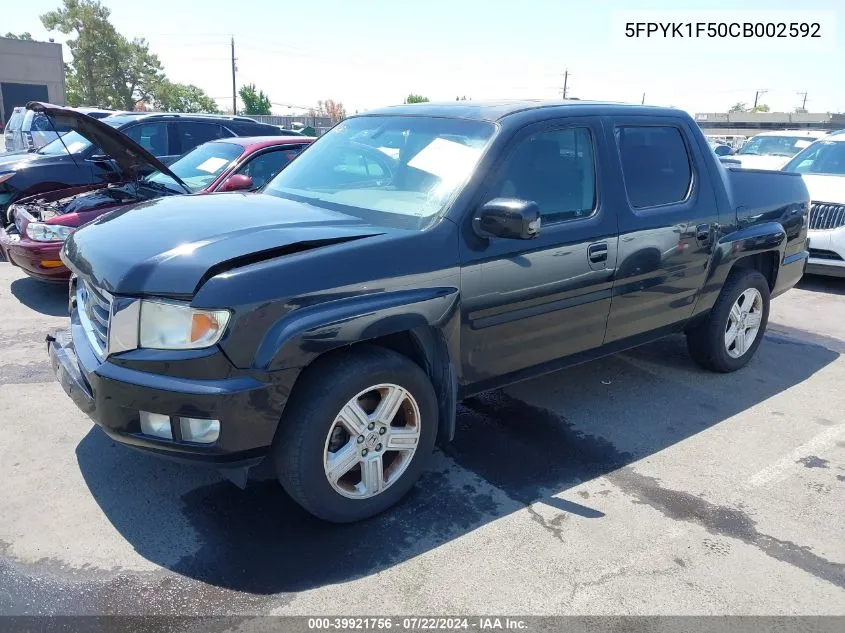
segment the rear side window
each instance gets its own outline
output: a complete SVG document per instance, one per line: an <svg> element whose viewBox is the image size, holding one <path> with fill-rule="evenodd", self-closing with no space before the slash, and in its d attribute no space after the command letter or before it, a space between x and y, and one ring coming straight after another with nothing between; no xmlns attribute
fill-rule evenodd
<svg viewBox="0 0 845 633"><path fill-rule="evenodd" d="M121 130L142 147L157 157L168 155L168 146L167 127L166 123L160 122L155 123L144 123Z"/></svg>
<svg viewBox="0 0 845 633"><path fill-rule="evenodd" d="M616 128L616 139L620 156L625 186L631 206L636 209L667 205L684 201L689 194L692 178L692 170L685 142L679 129L672 126L622 126Z"/></svg>
<svg viewBox="0 0 845 633"><path fill-rule="evenodd" d="M185 153L206 142L221 138L222 134L221 126L217 124L194 122L177 122L176 127L178 131L181 153Z"/></svg>

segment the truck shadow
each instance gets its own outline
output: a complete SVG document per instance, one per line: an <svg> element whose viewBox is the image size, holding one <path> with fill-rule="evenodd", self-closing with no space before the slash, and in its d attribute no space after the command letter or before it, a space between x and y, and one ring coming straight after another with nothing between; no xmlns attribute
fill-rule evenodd
<svg viewBox="0 0 845 633"><path fill-rule="evenodd" d="M42 282L29 277L13 280L10 286L10 291L22 304L42 314L50 316L68 316L68 286L64 284L55 284Z"/></svg>
<svg viewBox="0 0 845 633"><path fill-rule="evenodd" d="M845 295L845 278L841 278L813 275L805 275L800 281L797 287L803 290L838 295Z"/></svg>
<svg viewBox="0 0 845 633"><path fill-rule="evenodd" d="M333 525L314 519L290 500L268 471L242 491L210 472L173 464L116 446L95 426L77 446L76 454L83 477L104 514L141 556L171 571L223 590L265 595L299 591L370 575L419 555L537 501L596 522L610 518L583 497L567 493L574 485L607 474L703 431L807 379L839 356L828 348L774 335L767 337L749 367L734 375L714 375L698 369L687 357L682 337L675 337L626 353L470 399L459 408L457 439L435 455L434 464L413 491L393 510L357 525ZM566 411L566 417L528 401Z"/></svg>

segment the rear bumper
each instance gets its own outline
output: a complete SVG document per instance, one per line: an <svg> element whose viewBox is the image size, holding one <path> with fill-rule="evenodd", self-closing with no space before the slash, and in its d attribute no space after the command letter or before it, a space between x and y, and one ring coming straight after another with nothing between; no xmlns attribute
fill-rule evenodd
<svg viewBox="0 0 845 633"><path fill-rule="evenodd" d="M108 360L101 362L94 353L74 312L71 328L47 337L48 354L58 381L76 405L117 442L163 457L222 468L232 468L255 465L267 454L272 444L286 398L298 372L290 370L266 373L266 382L251 375L236 375L220 379L193 379L138 370ZM212 444L201 444L184 441L160 439L140 432L140 410L176 417L215 419L220 421L220 437ZM171 360L167 365L178 368L179 362Z"/></svg>
<svg viewBox="0 0 845 633"><path fill-rule="evenodd" d="M773 298L792 288L798 283L805 272L807 265L809 254L805 249L796 254L784 257L777 275L775 286L771 295Z"/></svg>
<svg viewBox="0 0 845 633"><path fill-rule="evenodd" d="M57 266L44 266L42 262L61 262L60 253L64 242L38 242L19 236L12 226L8 228L0 228L0 250L7 261L23 270L27 275L43 281L59 283L67 283L71 273L63 263Z"/></svg>

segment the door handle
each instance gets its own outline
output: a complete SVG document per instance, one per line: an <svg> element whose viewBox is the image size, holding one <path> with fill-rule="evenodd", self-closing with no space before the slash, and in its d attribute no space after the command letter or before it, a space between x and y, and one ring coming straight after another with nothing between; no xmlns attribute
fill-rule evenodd
<svg viewBox="0 0 845 633"><path fill-rule="evenodd" d="M696 240L700 246L708 246L711 239L712 229L711 225L707 224L701 224L696 227Z"/></svg>
<svg viewBox="0 0 845 633"><path fill-rule="evenodd" d="M606 243L596 243L590 245L588 248L588 258L591 263L601 263L607 261L608 253L608 248Z"/></svg>

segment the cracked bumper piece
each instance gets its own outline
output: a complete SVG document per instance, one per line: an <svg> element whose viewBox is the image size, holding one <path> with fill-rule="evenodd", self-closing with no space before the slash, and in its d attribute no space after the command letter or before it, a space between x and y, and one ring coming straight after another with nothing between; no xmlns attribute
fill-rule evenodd
<svg viewBox="0 0 845 633"><path fill-rule="evenodd" d="M163 457L224 468L236 468L258 464L270 450L284 404L297 372L293 370L266 372L262 375L232 372L224 378L185 377L198 366L196 354L188 354L181 364L177 354L167 352L167 363L150 362L151 350L137 350L100 361L87 341L75 312L70 330L59 331L47 338L48 353L56 378L73 402L115 441ZM219 433L213 441L196 442L183 439L181 430L187 420L215 420L219 422ZM142 431L142 411L173 420L174 434L169 438L157 437ZM140 368L168 366L170 375L145 371ZM199 359L204 367L211 363L207 359ZM221 354L217 349L207 354Z"/></svg>

